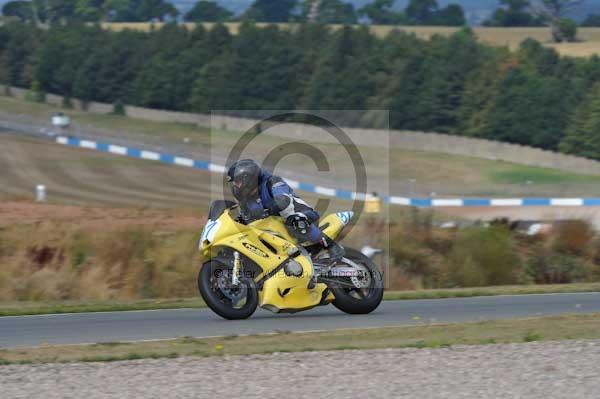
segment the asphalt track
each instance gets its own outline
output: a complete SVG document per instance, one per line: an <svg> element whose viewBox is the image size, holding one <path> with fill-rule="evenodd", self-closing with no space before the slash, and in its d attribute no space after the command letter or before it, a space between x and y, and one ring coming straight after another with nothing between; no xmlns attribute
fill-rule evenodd
<svg viewBox="0 0 600 399"><path fill-rule="evenodd" d="M93 313L8 317L0 317L0 347L4 348L45 344L69 344L162 339L186 336L203 337L242 334L267 333L281 331L305 331L414 325L430 323L471 321L514 318L569 313L600 313L600 293L581 293L577 294L554 294L418 300L386 301L371 315L352 316L344 314L332 306L314 309L303 313L278 315L259 309L251 319L240 321L225 321L207 309L191 309Z"/></svg>

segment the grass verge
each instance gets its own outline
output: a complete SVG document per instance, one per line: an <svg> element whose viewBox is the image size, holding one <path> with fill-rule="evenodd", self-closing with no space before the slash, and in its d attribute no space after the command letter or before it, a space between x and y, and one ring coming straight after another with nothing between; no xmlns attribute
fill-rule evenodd
<svg viewBox="0 0 600 399"><path fill-rule="evenodd" d="M278 352L293 352L327 350L367 349L388 348L436 348L457 345L473 345L575 339L600 339L600 313L587 315L567 315L533 318L452 324L439 324L405 327L345 330L325 332L300 333L280 332L275 334L238 336L234 335L215 338L198 338L186 337L169 340L146 342L109 342L87 345L47 346L0 350L0 365L59 362L90 362L131 360L149 358L174 358L182 356L214 356L260 354Z"/></svg>
<svg viewBox="0 0 600 399"><path fill-rule="evenodd" d="M435 289L408 291L394 291L386 292L385 299L391 300L431 299L455 298L485 296L513 295L548 294L567 293L600 292L600 283L575 283L573 284L531 285L520 285L500 286L446 289Z"/></svg>
<svg viewBox="0 0 600 399"><path fill-rule="evenodd" d="M32 315L95 312L145 310L196 308L206 307L202 300L198 298L175 298L173 299L152 299L132 301L112 301L94 302L70 301L43 303L37 302L0 302L0 316L9 316ZM470 288L438 289L407 291L387 291L384 296L385 300L405 300L428 299L458 298L482 296L513 295L594 292L600 292L600 283L578 283L580 284L509 286L483 287Z"/></svg>

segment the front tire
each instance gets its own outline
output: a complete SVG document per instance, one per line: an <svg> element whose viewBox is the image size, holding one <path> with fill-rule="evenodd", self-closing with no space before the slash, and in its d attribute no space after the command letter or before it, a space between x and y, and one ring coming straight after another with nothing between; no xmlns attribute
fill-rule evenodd
<svg viewBox="0 0 600 399"><path fill-rule="evenodd" d="M237 287L225 286L227 279L227 273L231 273L231 268L218 262L212 261L208 261L202 267L198 276L198 288L201 296L209 308L222 317L229 320L247 319L254 313L258 305L258 292L255 282L250 278L239 278L240 283ZM239 294L239 298L234 295Z"/></svg>
<svg viewBox="0 0 600 399"><path fill-rule="evenodd" d="M335 284L329 286L335 297L333 304L335 307L348 314L368 314L375 310L379 305L383 298L383 282L381 274L373 261L359 251L349 248L345 248L346 258L364 267L367 271L371 279L368 288L361 289L353 288L348 288L347 286Z"/></svg>

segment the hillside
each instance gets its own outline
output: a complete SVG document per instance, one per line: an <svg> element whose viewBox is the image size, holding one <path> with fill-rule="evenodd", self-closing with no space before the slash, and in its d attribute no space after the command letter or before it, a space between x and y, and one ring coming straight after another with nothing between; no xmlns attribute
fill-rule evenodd
<svg viewBox="0 0 600 399"><path fill-rule="evenodd" d="M74 203L85 203L87 198L100 198L109 203L123 194L124 202L164 205L206 206L212 181L207 173L169 166L67 148L41 142L0 135L3 145L0 158L3 170L14 170L1 176L0 191L6 195L32 195L34 185L44 181L45 174L60 187L73 183L81 185L81 193L72 193ZM372 173L373 183L390 181L390 192L395 195L424 196L434 193L439 196L496 197L549 197L600 196L600 177L454 155L397 149L359 147ZM145 142L156 148L180 148L181 153L205 160L211 152L214 157L237 141L239 134L228 132L216 132L212 136L208 130L186 124L154 122L118 116L93 114L72 110L68 112L81 129L122 140L126 137L133 142ZM284 159L279 170L297 172L287 176L306 182L331 187L351 189L353 170L339 170L333 165L330 172L320 172L302 156L291 156ZM29 103L0 96L0 108L15 115L27 114L32 120L47 121L53 113L62 109L43 104ZM285 140L262 135L262 140L248 147L247 155L262 159L267 148L274 148L282 144ZM339 146L325 144L318 147L331 159L343 161L344 151ZM185 148L180 145L184 137L192 140ZM69 198L70 192L65 192L61 199ZM33 170L24 173L23 165Z"/></svg>
<svg viewBox="0 0 600 399"><path fill-rule="evenodd" d="M232 31L240 29L233 37L224 26L207 29L190 30L185 27L169 24L144 34L125 31L116 33L90 26L74 25L62 29L36 30L24 25L8 25L1 28L8 44L1 49L0 68L13 71L10 80L14 87L28 88L35 84L44 92L108 104L125 104L147 108L206 114L214 110L230 110L232 115L250 115L245 110L301 109L364 110L347 114L338 124L349 126L446 133L511 143L600 160L600 150L593 143L597 132L592 129L597 113L589 111L600 94L600 88L594 85L600 62L598 58L559 57L558 53L543 46L548 43L549 29L500 29L454 30L446 28L418 27L407 30L415 35L393 30L391 26L364 28L347 27L337 30L317 25L287 25L282 29L260 25L229 25ZM597 52L600 41L600 28L581 30L582 42L558 46L572 54ZM486 44L488 40L512 47L529 36L540 39L524 41L516 51ZM150 29L151 25L114 24L111 29L135 28ZM319 50L297 43L311 43L316 39L322 45ZM377 116L370 110L388 110L388 116ZM39 40L47 41L48 47L38 47ZM28 56L24 58L14 48L21 48ZM65 78L68 70L75 79Z"/></svg>

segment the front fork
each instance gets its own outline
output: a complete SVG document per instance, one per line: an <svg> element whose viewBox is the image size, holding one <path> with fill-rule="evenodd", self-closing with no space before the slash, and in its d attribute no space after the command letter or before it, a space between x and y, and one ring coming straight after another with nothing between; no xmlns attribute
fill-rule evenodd
<svg viewBox="0 0 600 399"><path fill-rule="evenodd" d="M234 258L232 274L232 285L235 286L239 285L239 277L241 268L241 264L240 255L238 251L234 251Z"/></svg>

